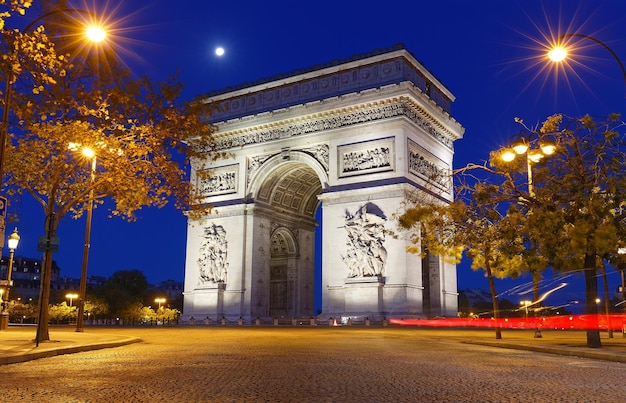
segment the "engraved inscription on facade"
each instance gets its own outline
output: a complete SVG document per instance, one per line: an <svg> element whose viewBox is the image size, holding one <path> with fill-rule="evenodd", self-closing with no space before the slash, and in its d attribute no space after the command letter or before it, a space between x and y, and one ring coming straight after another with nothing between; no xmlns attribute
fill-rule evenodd
<svg viewBox="0 0 626 403"><path fill-rule="evenodd" d="M421 147L411 140L409 140L408 143L409 156L408 161L409 167L409 172L428 181L428 182L449 193L451 192L452 184L449 169L443 168L446 165L442 162L438 163L433 162L436 158Z"/></svg>
<svg viewBox="0 0 626 403"><path fill-rule="evenodd" d="M369 173L388 171L394 169L394 155L393 138L386 139L354 144L338 147L338 152L339 172L340 176L348 176Z"/></svg>
<svg viewBox="0 0 626 403"><path fill-rule="evenodd" d="M208 282L215 283L226 283L228 265L227 258L227 247L226 232L223 226L213 224L204 229L204 237L199 252L199 258L197 261L200 271L200 283L204 283Z"/></svg>
<svg viewBox="0 0 626 403"><path fill-rule="evenodd" d="M230 166L219 167L205 171L201 174L198 174L197 189L200 195L208 197L224 194L236 193L238 180L237 175L238 165L228 165Z"/></svg>
<svg viewBox="0 0 626 403"><path fill-rule="evenodd" d="M383 276L387 258L387 251L383 245L385 240L385 231L384 226L386 219L384 215L377 206L371 203L367 203L358 209L354 215L346 211L345 222L345 228L347 232L346 251L346 255L342 255L342 259L348 267L348 278L355 278Z"/></svg>

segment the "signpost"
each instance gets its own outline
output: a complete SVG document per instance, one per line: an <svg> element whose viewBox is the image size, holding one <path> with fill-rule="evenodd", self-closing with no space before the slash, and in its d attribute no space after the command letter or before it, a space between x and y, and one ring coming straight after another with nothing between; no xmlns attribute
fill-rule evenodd
<svg viewBox="0 0 626 403"><path fill-rule="evenodd" d="M5 222L6 216L7 198L3 196L0 196L0 249L4 247L5 231Z"/></svg>

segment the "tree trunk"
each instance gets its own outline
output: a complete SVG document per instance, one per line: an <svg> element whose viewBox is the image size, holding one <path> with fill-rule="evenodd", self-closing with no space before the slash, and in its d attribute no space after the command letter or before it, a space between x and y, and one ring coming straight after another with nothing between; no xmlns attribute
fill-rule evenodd
<svg viewBox="0 0 626 403"><path fill-rule="evenodd" d="M603 261L600 266L603 282L603 286L605 306L605 312L607 323L608 329L608 337L613 339L613 333L610 320L609 303L610 299L609 298L609 290L607 278L606 273L606 269Z"/></svg>
<svg viewBox="0 0 626 403"><path fill-rule="evenodd" d="M501 330L498 319L499 315L499 308L496 290L495 283L488 259L486 259L485 270L487 275L492 299L493 311L493 315L495 322L495 331L496 339L501 339L502 337Z"/></svg>
<svg viewBox="0 0 626 403"><path fill-rule="evenodd" d="M52 268L52 257L51 244L52 238L56 236L56 217L53 210L54 206L52 203L51 208L47 208L47 218L45 223L46 239L46 249L43 256L42 267L42 273L40 287L39 309L36 338L37 347L41 341L50 341L48 324L49 320L49 311L48 313L51 280Z"/></svg>
<svg viewBox="0 0 626 403"><path fill-rule="evenodd" d="M596 259L596 254L587 252L585 256L584 266L585 288L586 292L585 299L585 312L588 320L587 339L587 346L591 348L601 348L601 343L598 322L598 313L596 301L597 295Z"/></svg>

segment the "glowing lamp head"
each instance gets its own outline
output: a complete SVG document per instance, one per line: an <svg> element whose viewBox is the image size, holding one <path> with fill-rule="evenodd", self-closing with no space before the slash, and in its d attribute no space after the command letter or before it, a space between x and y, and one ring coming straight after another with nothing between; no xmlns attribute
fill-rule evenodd
<svg viewBox="0 0 626 403"><path fill-rule="evenodd" d="M81 151L82 155L88 158L92 158L95 156L95 152L92 148L88 147L83 147Z"/></svg>
<svg viewBox="0 0 626 403"><path fill-rule="evenodd" d="M543 140L540 145L541 150L544 155L553 155L556 150L556 145L552 142Z"/></svg>
<svg viewBox="0 0 626 403"><path fill-rule="evenodd" d="M516 155L516 154L513 149L509 148L506 148L502 150L500 155L502 160L506 162L510 162L514 160Z"/></svg>
<svg viewBox="0 0 626 403"><path fill-rule="evenodd" d="M96 43L101 42L106 38L107 34L105 30L102 27L95 25L88 27L86 31L86 35L89 40Z"/></svg>
<svg viewBox="0 0 626 403"><path fill-rule="evenodd" d="M529 145L526 139L522 137L518 137L512 144L512 147L515 153L520 155L525 153L528 149Z"/></svg>
<svg viewBox="0 0 626 403"><path fill-rule="evenodd" d="M534 150L531 152L529 152L528 157L528 159L534 163L538 163L544 156L539 150Z"/></svg>
<svg viewBox="0 0 626 403"><path fill-rule="evenodd" d="M548 52L548 57L554 62L560 62L564 60L567 56L567 51L564 47L560 46L557 46L553 48Z"/></svg>
<svg viewBox="0 0 626 403"><path fill-rule="evenodd" d="M15 228L13 232L8 238L8 249L12 251L16 249L19 243L20 237L17 232L17 228Z"/></svg>

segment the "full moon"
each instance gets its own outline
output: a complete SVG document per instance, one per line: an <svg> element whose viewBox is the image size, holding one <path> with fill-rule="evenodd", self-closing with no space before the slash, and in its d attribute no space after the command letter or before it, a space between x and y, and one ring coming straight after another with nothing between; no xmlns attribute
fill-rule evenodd
<svg viewBox="0 0 626 403"><path fill-rule="evenodd" d="M215 54L218 56L223 56L225 52L224 48L220 47L217 47L215 50Z"/></svg>

